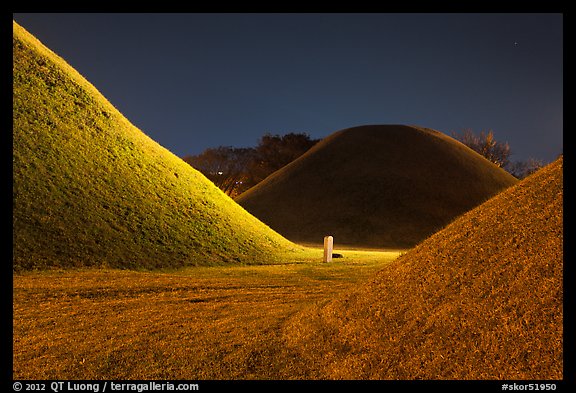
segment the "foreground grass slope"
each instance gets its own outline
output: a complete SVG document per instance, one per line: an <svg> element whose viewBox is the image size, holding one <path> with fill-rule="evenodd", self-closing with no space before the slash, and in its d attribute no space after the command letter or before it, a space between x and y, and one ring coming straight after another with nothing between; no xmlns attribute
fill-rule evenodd
<svg viewBox="0 0 576 393"><path fill-rule="evenodd" d="M57 266L103 266L129 268L151 268L230 263L254 263L275 261L300 248L286 240L249 214L219 190L201 174L152 140L130 123L88 82L63 60L14 22L13 32L13 265L15 270L43 268Z"/></svg>
<svg viewBox="0 0 576 393"><path fill-rule="evenodd" d="M298 353L291 359L299 359L285 374L308 378L445 379L563 379L563 158L558 160L463 216L384 268L367 284L321 307L314 307L294 317L286 329L284 348Z"/></svg>
<svg viewBox="0 0 576 393"><path fill-rule="evenodd" d="M261 183L239 196L236 200L250 212L293 242L320 243L325 235L332 234L336 243L364 247L389 248L407 248L415 245L446 225L458 216L480 204L517 181L514 177L459 142L437 131L416 127L396 125L371 125L351 128L339 131L326 138L298 159L270 176Z"/></svg>

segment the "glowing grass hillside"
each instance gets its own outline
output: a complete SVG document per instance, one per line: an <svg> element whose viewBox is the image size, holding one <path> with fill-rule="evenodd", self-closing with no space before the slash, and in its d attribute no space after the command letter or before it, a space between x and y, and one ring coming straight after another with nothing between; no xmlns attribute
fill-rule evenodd
<svg viewBox="0 0 576 393"><path fill-rule="evenodd" d="M135 127L120 113L86 80L63 60L14 22L13 35L13 269L20 270L53 267L102 266L143 269L230 263L254 263L271 262L299 248L276 233L249 214L226 196L202 175L180 159L156 143Z"/></svg>
<svg viewBox="0 0 576 393"><path fill-rule="evenodd" d="M285 335L285 349L293 352L290 359L300 359L290 372L302 370L301 377L316 378L427 379L563 379L563 158L553 163L460 218L381 270L369 283L321 307L315 307L300 314L291 321Z"/></svg>
<svg viewBox="0 0 576 393"><path fill-rule="evenodd" d="M326 138L292 163L276 172L259 184L238 197L237 202L278 232L292 241L311 243L320 243L325 235L333 235L336 243L363 247L410 248L442 228L458 216L480 204L517 181L514 177L459 142L437 131L416 127L396 125L374 125L355 127L339 131Z"/></svg>

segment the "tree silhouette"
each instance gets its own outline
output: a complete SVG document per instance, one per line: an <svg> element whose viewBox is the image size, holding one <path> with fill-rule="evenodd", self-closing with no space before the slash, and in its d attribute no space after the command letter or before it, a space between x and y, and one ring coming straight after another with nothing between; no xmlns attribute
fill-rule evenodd
<svg viewBox="0 0 576 393"><path fill-rule="evenodd" d="M461 133L452 133L453 137L483 156L490 161L499 167L505 167L510 163L509 159L511 152L509 144L506 142L499 142L494 137L493 131L491 130L487 132L481 130L480 134L476 134L470 129L466 129Z"/></svg>
<svg viewBox="0 0 576 393"><path fill-rule="evenodd" d="M258 144L255 149L257 153L256 158L251 169L251 173L254 177L255 184L263 180L269 175L285 166L303 154L316 144L320 140L312 140L308 134L304 133L291 133L281 136L267 133L260 139Z"/></svg>
<svg viewBox="0 0 576 393"><path fill-rule="evenodd" d="M518 179L522 179L530 175L546 165L543 162L543 161L532 158L527 159L529 160L523 161L518 161L512 162L506 167L507 171Z"/></svg>
<svg viewBox="0 0 576 393"><path fill-rule="evenodd" d="M257 147L237 148L229 146L221 146L214 148L208 148L198 155L186 156L182 159L202 173L229 196L234 197L238 195L257 184L271 174L294 160L311 148L318 140L312 140L307 133L291 133L281 136L268 133L259 139Z"/></svg>
<svg viewBox="0 0 576 393"><path fill-rule="evenodd" d="M460 133L451 132L453 137L480 154L498 166L503 168L512 175L519 179L522 179L532 174L545 165L543 161L532 158L530 158L525 161L510 161L511 150L508 142L500 142L495 139L492 129L487 134L484 130L477 135L470 129L466 129Z"/></svg>
<svg viewBox="0 0 576 393"><path fill-rule="evenodd" d="M250 181L247 177L248 173L248 169L252 164L256 153L253 148L236 148L228 146L222 146L214 148L208 148L198 155L184 157L184 161L202 173L218 187L228 195L232 197L241 193L251 186Z"/></svg>

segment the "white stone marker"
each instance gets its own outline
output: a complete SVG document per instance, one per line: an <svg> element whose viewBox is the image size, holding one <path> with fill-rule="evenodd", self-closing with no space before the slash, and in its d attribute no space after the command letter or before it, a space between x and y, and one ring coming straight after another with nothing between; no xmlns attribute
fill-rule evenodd
<svg viewBox="0 0 576 393"><path fill-rule="evenodd" d="M332 262L333 244L333 237L331 236L325 236L324 239L324 262Z"/></svg>

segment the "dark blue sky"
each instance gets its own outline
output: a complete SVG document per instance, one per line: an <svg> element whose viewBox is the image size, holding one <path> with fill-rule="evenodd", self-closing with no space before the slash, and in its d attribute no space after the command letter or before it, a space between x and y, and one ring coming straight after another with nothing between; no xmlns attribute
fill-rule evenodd
<svg viewBox="0 0 576 393"><path fill-rule="evenodd" d="M563 14L17 14L13 18L74 67L98 89L137 127L177 155L197 154L206 148L220 146L254 146L264 133L308 132L313 138L322 138L340 129L363 124L410 124L433 128L448 134L468 127L476 131L492 129L497 139L510 143L513 161L532 157L549 163L562 152L563 116Z"/></svg>

